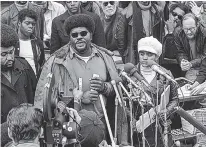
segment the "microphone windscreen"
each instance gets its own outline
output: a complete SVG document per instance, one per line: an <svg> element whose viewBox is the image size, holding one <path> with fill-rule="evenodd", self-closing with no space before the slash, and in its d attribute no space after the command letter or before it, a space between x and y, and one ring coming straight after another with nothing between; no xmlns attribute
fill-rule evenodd
<svg viewBox="0 0 206 147"><path fill-rule="evenodd" d="M135 66L131 63L126 63L124 66L124 70L125 72L130 74L131 70L135 68Z"/></svg>

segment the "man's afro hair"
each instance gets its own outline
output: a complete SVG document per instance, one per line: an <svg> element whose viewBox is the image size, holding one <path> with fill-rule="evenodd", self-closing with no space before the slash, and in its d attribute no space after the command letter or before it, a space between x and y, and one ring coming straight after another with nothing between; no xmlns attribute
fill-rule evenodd
<svg viewBox="0 0 206 147"><path fill-rule="evenodd" d="M92 17L86 14L74 14L76 15L72 15L65 20L64 25L65 30L68 35L69 35L71 30L74 28L80 27L84 27L88 29L91 33L94 33L95 27L95 23Z"/></svg>
<svg viewBox="0 0 206 147"><path fill-rule="evenodd" d="M19 39L17 34L13 28L5 24L1 23L1 47L7 47L16 46L18 41L19 41Z"/></svg>

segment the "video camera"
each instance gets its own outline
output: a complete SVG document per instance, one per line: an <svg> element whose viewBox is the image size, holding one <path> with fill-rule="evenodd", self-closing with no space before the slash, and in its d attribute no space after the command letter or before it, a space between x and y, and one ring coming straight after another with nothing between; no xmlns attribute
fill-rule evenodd
<svg viewBox="0 0 206 147"><path fill-rule="evenodd" d="M77 136L78 138L78 128L77 124L73 118L70 116L66 108L67 104L64 101L64 99L73 99L64 96L64 92L60 92L58 87L54 87L56 86L54 80L55 82L54 76L50 73L47 77L48 81L45 85L44 95L43 108L44 122L43 126L44 132L43 137L40 138L40 147L59 146L70 145L78 143ZM68 120L72 118L74 122L68 122L70 121Z"/></svg>

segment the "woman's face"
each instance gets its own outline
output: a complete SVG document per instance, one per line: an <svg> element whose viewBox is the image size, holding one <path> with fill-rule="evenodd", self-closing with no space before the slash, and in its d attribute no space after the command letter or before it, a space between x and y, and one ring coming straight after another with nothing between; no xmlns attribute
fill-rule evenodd
<svg viewBox="0 0 206 147"><path fill-rule="evenodd" d="M153 61L157 62L157 60L158 58L156 54L150 52L144 51L139 51L139 56L140 64L144 67L148 67L149 65L148 66L148 61L152 60Z"/></svg>

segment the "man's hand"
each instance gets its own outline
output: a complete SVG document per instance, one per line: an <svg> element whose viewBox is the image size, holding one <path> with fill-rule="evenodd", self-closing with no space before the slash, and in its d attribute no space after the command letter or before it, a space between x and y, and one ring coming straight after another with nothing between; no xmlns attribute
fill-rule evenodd
<svg viewBox="0 0 206 147"><path fill-rule="evenodd" d="M182 59L181 62L180 66L183 72L184 71L188 71L192 66L192 65L188 60Z"/></svg>
<svg viewBox="0 0 206 147"><path fill-rule="evenodd" d="M201 84L192 89L191 94L191 95L195 95L199 94L206 88L206 84L204 83Z"/></svg>
<svg viewBox="0 0 206 147"><path fill-rule="evenodd" d="M200 84L196 81L196 82L191 85L190 84L186 84L185 86L187 90L192 90Z"/></svg>
<svg viewBox="0 0 206 147"><path fill-rule="evenodd" d="M98 100L99 94L96 90L91 90L93 91L86 91L83 95L82 103L87 104L91 104L89 103L94 102Z"/></svg>
<svg viewBox="0 0 206 147"><path fill-rule="evenodd" d="M171 34L172 34L174 30L177 25L177 24L174 20L170 19L165 22L165 23L167 27L167 29L170 35Z"/></svg>
<svg viewBox="0 0 206 147"><path fill-rule="evenodd" d="M79 91L78 88L74 88L73 92L74 100L78 102L80 101L83 95L83 93L80 89Z"/></svg>
<svg viewBox="0 0 206 147"><path fill-rule="evenodd" d="M158 113L159 117L159 120L162 122L166 121L164 120L165 118L164 117L165 113L164 110L162 110ZM169 116L169 112L167 110L166 114L167 118Z"/></svg>
<svg viewBox="0 0 206 147"><path fill-rule="evenodd" d="M106 140L103 140L99 145L99 147L113 147L110 145L108 145ZM119 147L117 144L116 147Z"/></svg>
<svg viewBox="0 0 206 147"><path fill-rule="evenodd" d="M73 108L68 108L67 106L66 109L70 116L71 116L69 119L69 122L73 122L74 120L73 119L75 119L77 123L80 124L81 121L81 117L79 116L78 112L74 109ZM73 117L71 118L71 117ZM74 118L72 119L72 118Z"/></svg>
<svg viewBox="0 0 206 147"><path fill-rule="evenodd" d="M197 5L194 1L190 1L192 2L189 2L189 5L191 8L192 13L197 17L201 16L200 15L201 8L197 6Z"/></svg>
<svg viewBox="0 0 206 147"><path fill-rule="evenodd" d="M103 80L99 77L93 77L92 79L91 77L90 83L90 87L92 90L96 90L97 92L102 93L105 87Z"/></svg>

